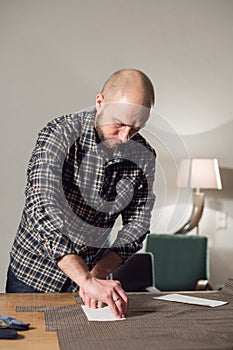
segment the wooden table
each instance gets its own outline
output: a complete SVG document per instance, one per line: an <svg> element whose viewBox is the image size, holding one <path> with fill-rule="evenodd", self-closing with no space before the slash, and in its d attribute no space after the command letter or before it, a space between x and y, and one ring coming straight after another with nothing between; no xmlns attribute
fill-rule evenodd
<svg viewBox="0 0 233 350"><path fill-rule="evenodd" d="M68 338L74 340L72 349L77 349L81 346L76 339L76 334L82 339L84 333L89 343L85 347L83 341L81 349L90 350L89 345L92 345L91 349L96 350L95 342L99 337L97 332L101 330L102 338L105 331L108 336L113 334L111 346L106 348L105 339L102 344L105 349L128 349L128 343L122 347L122 343L125 339L125 329L130 334L132 343L130 349L136 350L145 348L150 349L173 349L186 350L190 348L195 349L202 349L204 344L204 349L227 350L232 349L233 339L233 279L230 279L230 283L223 293L218 292L206 293L205 296L210 299L225 300L229 304L216 308L208 308L178 303L154 302L152 293L129 293L132 303L128 315L123 328L121 322L107 324L95 326L95 323L89 325L85 318L83 324L81 321L83 314L78 306L81 313L77 313L80 323L72 323L71 329L76 331L75 338ZM30 330L22 332L18 331L19 337L14 340L4 340L0 339L0 349L9 350L59 350L59 345L56 331L46 331L45 326L45 312L16 312L16 307L45 306L49 306L61 308L72 309L77 305L75 298L78 294L74 293L46 294L42 293L22 294L15 294L0 294L0 313L12 316L22 321L31 322ZM63 338L63 349L66 349L67 343ZM192 294L198 296L203 296L205 292L201 293ZM115 333L118 340L117 346L115 342ZM89 327L83 326L86 321ZM122 336L117 337L119 331ZM57 330L60 337L61 331ZM95 331L94 338L91 337ZM143 346L145 341L147 347ZM69 314L71 319L73 314ZM142 342L138 345L139 340Z"/></svg>
<svg viewBox="0 0 233 350"><path fill-rule="evenodd" d="M76 303L74 298L74 294L70 293L51 294L35 293L36 294L30 293L25 294L17 293L0 294L0 314L10 315L24 322L30 322L30 330L26 331L18 332L19 338L14 340L0 339L0 349L9 350L47 350L59 350L59 346L56 332L46 332L45 327L44 312L16 312L16 306L58 306L75 305Z"/></svg>

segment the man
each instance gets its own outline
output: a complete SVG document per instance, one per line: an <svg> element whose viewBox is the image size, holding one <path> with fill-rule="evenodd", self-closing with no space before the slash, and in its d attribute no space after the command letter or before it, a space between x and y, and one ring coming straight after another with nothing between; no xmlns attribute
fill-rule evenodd
<svg viewBox="0 0 233 350"><path fill-rule="evenodd" d="M127 313L128 299L119 282L107 279L109 275L133 254L140 249L149 229L151 212L154 202L153 187L155 163L155 152L138 132L148 120L154 101L154 91L152 83L143 72L133 69L124 69L114 73L106 82L100 94L96 95L96 108L91 111L86 111L57 118L48 124L40 133L28 167L27 175L26 200L21 222L12 249L6 289L7 292L61 292L78 290L86 306L94 308L107 304L117 317L122 317ZM115 240L110 239L112 228L118 216L122 216L123 225Z"/></svg>

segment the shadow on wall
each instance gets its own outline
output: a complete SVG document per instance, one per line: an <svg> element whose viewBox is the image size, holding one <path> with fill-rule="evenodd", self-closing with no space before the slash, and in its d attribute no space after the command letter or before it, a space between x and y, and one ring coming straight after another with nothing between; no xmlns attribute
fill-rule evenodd
<svg viewBox="0 0 233 350"><path fill-rule="evenodd" d="M233 169L220 167L220 172L222 183L222 190L217 190L205 189L205 194L209 199L208 206L212 209L217 211L221 211L222 207L222 205L221 201L224 200L233 200Z"/></svg>
<svg viewBox="0 0 233 350"><path fill-rule="evenodd" d="M217 190L205 189L205 192L208 197L212 197L220 199L233 199L233 169L228 168L224 168L220 167L220 172L222 184L222 190Z"/></svg>
<svg viewBox="0 0 233 350"><path fill-rule="evenodd" d="M219 191L218 196L219 198L226 199L233 199L233 169L227 168L221 168L220 166L220 172L222 183L222 187L223 187L221 191Z"/></svg>

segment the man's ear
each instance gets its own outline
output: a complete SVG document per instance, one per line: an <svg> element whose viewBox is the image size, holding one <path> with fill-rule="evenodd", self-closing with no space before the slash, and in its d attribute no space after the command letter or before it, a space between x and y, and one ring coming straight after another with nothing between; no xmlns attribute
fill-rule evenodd
<svg viewBox="0 0 233 350"><path fill-rule="evenodd" d="M96 95L96 108L98 109L102 107L104 107L105 102L104 95L103 95L100 93Z"/></svg>

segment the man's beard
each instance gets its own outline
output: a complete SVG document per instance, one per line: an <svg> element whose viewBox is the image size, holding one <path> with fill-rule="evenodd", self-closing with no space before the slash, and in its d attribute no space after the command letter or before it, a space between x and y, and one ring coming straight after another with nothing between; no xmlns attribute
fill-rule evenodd
<svg viewBox="0 0 233 350"><path fill-rule="evenodd" d="M108 149L112 149L112 148L116 147L116 143L114 146L113 141L115 140L111 139L110 140L105 137L101 127L101 122L103 119L103 115L101 111L98 115L96 115L95 125L95 129L100 140L102 144L102 146Z"/></svg>
<svg viewBox="0 0 233 350"><path fill-rule="evenodd" d="M116 147L118 145L114 143L114 139L106 139L102 130L101 127L97 127L99 126L95 127L98 137L100 140L103 147L108 149L112 149Z"/></svg>

